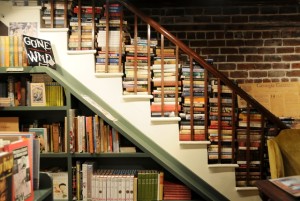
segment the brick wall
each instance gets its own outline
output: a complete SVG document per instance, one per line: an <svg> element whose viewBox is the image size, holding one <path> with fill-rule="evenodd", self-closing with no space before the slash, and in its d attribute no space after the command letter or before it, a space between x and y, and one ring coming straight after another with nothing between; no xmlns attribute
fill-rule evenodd
<svg viewBox="0 0 300 201"><path fill-rule="evenodd" d="M246 3L242 1L243 3L204 5L196 5L188 4L184 5L172 4L159 5L155 4L139 4L138 7L145 13L158 22L169 31L204 58L209 58L214 60L214 66L224 73L231 79L235 80L240 83L247 82L265 82L278 81L287 82L300 80L300 7L298 3L293 3L284 1L275 4L271 3Z"/></svg>

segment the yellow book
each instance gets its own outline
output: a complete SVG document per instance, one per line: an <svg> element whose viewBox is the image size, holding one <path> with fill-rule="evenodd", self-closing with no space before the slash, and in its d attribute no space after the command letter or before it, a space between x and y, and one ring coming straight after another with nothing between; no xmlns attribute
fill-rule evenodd
<svg viewBox="0 0 300 201"><path fill-rule="evenodd" d="M9 45L9 36L4 36L4 42L5 40L4 49L5 58L4 61L4 67L9 67L9 48L10 50Z"/></svg>
<svg viewBox="0 0 300 201"><path fill-rule="evenodd" d="M12 67L14 66L14 37L12 36L8 36L9 38L9 66Z"/></svg>
<svg viewBox="0 0 300 201"><path fill-rule="evenodd" d="M18 48L20 47L18 47L20 40L19 42L19 37L17 36L13 36L13 52L14 60L13 64L14 62L13 66L17 66L15 67L19 66L19 59Z"/></svg>
<svg viewBox="0 0 300 201"><path fill-rule="evenodd" d="M5 59L4 54L4 47L5 43L4 36L0 36L0 67L3 67L4 65L4 57Z"/></svg>

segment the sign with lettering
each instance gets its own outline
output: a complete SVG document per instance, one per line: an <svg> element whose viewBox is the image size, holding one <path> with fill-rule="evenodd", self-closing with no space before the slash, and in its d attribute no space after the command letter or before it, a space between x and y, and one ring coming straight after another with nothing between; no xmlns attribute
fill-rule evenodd
<svg viewBox="0 0 300 201"><path fill-rule="evenodd" d="M25 47L29 66L45 66L53 68L55 68L55 62L53 53L50 41L33 37L31 36L23 35L23 40Z"/></svg>
<svg viewBox="0 0 300 201"><path fill-rule="evenodd" d="M296 119L300 119L300 82L272 82L270 83L253 83L239 84L240 87L246 92L252 96L252 97L275 115L279 117L291 117ZM247 105L245 101L238 96L238 104L240 108L246 107Z"/></svg>

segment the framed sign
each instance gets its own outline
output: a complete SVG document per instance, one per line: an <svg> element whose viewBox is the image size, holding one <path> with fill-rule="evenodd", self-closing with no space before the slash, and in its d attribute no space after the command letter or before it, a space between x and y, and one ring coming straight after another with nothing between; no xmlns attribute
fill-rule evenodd
<svg viewBox="0 0 300 201"><path fill-rule="evenodd" d="M23 40L27 56L28 64L28 65L33 66L45 66L53 68L55 68L55 62L53 53L50 41L33 37L31 36L23 35Z"/></svg>

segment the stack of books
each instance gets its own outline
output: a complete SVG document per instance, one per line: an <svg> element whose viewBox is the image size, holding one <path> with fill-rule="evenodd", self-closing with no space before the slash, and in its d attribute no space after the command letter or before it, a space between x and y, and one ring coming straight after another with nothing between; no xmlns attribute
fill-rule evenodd
<svg viewBox="0 0 300 201"><path fill-rule="evenodd" d="M161 48L156 48L156 55L154 58L154 63L152 67L153 75L152 79L154 90L154 98L151 104L151 117L173 117L178 116L178 113L181 109L181 103L180 105L181 100L179 96L181 84L179 74L181 66L176 59L175 52L175 48L164 48L162 51ZM163 54L163 59L161 58Z"/></svg>

